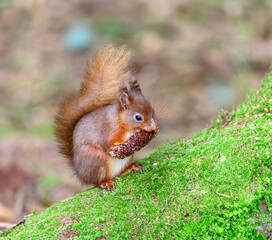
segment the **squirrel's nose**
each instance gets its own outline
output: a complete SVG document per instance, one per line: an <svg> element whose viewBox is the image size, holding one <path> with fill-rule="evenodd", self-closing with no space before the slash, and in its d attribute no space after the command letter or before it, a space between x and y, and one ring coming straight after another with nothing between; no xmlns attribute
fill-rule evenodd
<svg viewBox="0 0 272 240"><path fill-rule="evenodd" d="M150 132L153 131L157 131L158 129L158 127L156 126L146 126L148 127L144 127L143 130Z"/></svg>
<svg viewBox="0 0 272 240"><path fill-rule="evenodd" d="M151 122L151 131L158 131L158 127L156 122L152 117Z"/></svg>
<svg viewBox="0 0 272 240"><path fill-rule="evenodd" d="M156 125L151 127L151 131L157 131L158 130L158 126Z"/></svg>
<svg viewBox="0 0 272 240"><path fill-rule="evenodd" d="M158 127L156 123L154 122L152 122L152 124L148 126L146 126L144 130L147 131L151 132L152 131L158 131Z"/></svg>

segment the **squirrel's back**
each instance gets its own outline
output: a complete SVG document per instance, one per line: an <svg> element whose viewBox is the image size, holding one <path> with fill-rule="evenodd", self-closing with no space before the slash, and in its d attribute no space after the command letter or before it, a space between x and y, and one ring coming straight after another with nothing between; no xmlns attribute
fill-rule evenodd
<svg viewBox="0 0 272 240"><path fill-rule="evenodd" d="M130 69L132 53L123 47L116 49L111 45L99 51L95 57L88 63L88 67L84 74L84 78L81 84L80 90L76 93L67 98L60 104L58 112L55 119L55 134L59 144L60 152L68 159L70 164L73 165L73 132L77 123L81 117L90 112L117 99L121 89L125 88L129 88L129 82L131 79L131 74Z"/></svg>

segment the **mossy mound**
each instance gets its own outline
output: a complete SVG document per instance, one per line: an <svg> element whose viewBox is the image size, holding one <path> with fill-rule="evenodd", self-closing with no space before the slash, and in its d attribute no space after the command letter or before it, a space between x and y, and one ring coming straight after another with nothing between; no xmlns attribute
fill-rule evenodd
<svg viewBox="0 0 272 240"><path fill-rule="evenodd" d="M272 73L264 81L259 91L250 93L237 109L227 114L220 114L210 128L197 133L193 139L184 139L168 144L141 161L145 168L143 172L136 172L116 179L116 189L112 192L108 192L95 188L60 202L38 215L34 213L26 217L25 223L9 231L0 234L0 237L8 239L116 239L224 239L264 239L270 237L271 223L270 213L272 209L272 154L271 150L272 126Z"/></svg>

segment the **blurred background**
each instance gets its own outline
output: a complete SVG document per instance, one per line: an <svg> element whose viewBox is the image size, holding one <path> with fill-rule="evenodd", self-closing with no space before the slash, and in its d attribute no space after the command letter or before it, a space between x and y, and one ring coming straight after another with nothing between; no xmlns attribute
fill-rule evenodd
<svg viewBox="0 0 272 240"><path fill-rule="evenodd" d="M193 0L136 0L132 1L112 0L68 0L64 1L46 0L0 0L0 143L0 221L16 222L35 209L39 212L54 203L84 190L73 176L62 157L58 153L52 132L53 120L60 99L78 88L86 62L97 49L111 42L117 46L124 44L135 52L134 70L145 95L153 104L161 116L159 124L161 131L157 138L136 155L141 159L166 142L186 137L193 137L195 132L208 126L217 115L220 109L229 110L243 98L248 90L257 89L261 81L266 75L272 62L272 0L211 0L207 1Z"/></svg>

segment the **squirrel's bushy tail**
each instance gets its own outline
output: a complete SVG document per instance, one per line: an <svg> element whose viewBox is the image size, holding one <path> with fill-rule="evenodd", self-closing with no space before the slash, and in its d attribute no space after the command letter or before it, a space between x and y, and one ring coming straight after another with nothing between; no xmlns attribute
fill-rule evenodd
<svg viewBox="0 0 272 240"><path fill-rule="evenodd" d="M117 99L122 88L129 86L129 82L131 78L130 65L131 63L132 53L125 48L124 46L116 49L111 45L99 51L95 57L88 63L88 68L84 73L84 77L79 92L68 97L60 104L58 113L55 118L55 135L59 144L60 152L69 159L69 163L72 164L73 152L73 131L78 120L84 115L96 109Z"/></svg>

